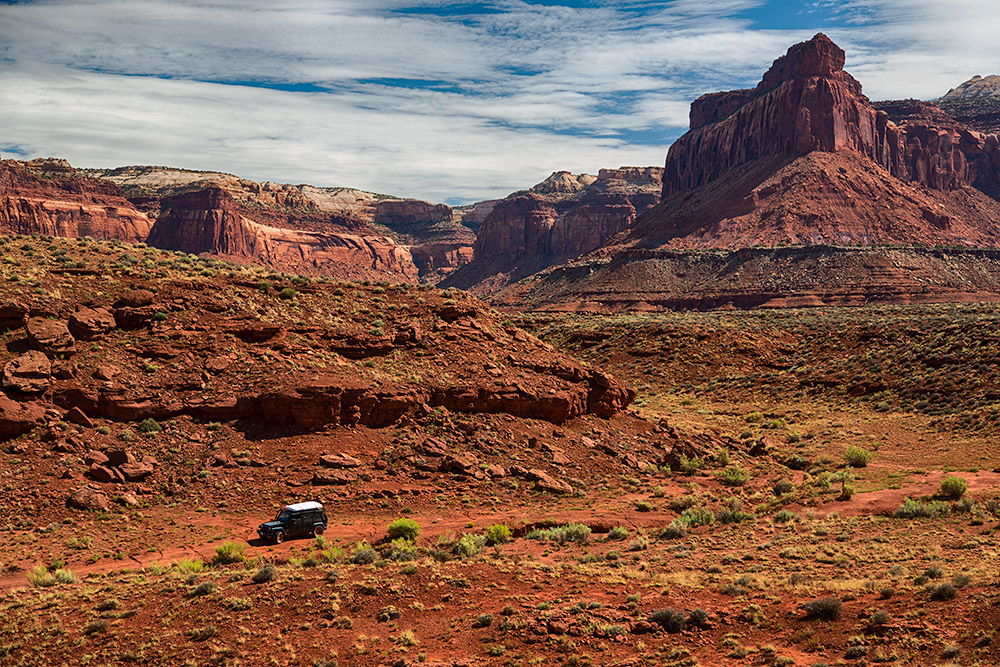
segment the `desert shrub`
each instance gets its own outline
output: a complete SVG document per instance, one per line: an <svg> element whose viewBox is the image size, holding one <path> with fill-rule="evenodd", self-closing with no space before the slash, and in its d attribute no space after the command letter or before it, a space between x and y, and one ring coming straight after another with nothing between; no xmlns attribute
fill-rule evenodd
<svg viewBox="0 0 1000 667"><path fill-rule="evenodd" d="M968 488L967 482L961 477L951 475L943 478L940 483L940 495L951 500L958 500L965 494Z"/></svg>
<svg viewBox="0 0 1000 667"><path fill-rule="evenodd" d="M252 577L253 583L258 584L266 583L274 580L277 575L277 569L272 563L263 564Z"/></svg>
<svg viewBox="0 0 1000 667"><path fill-rule="evenodd" d="M213 582L207 581L200 584L189 592L188 597L198 597L207 595L217 590L218 586Z"/></svg>
<svg viewBox="0 0 1000 667"><path fill-rule="evenodd" d="M584 543L588 541L591 533L591 529L585 525L577 523L572 523L550 528L532 530L526 537L530 539L543 540L551 541L561 545L570 542L575 542Z"/></svg>
<svg viewBox="0 0 1000 667"><path fill-rule="evenodd" d="M784 465L793 470L807 470L811 464L808 458L806 458L800 455L794 455L785 460Z"/></svg>
<svg viewBox="0 0 1000 667"><path fill-rule="evenodd" d="M457 540L452 548L453 553L461 557L471 557L481 552L486 542L486 538L484 536L472 534L463 534L461 538Z"/></svg>
<svg viewBox="0 0 1000 667"><path fill-rule="evenodd" d="M400 538L393 541L388 549L383 551L383 556L389 560L400 562L415 560L419 555L418 549L412 542L403 538Z"/></svg>
<svg viewBox="0 0 1000 667"><path fill-rule="evenodd" d="M884 625L890 621L891 617L887 611L883 610L878 610L872 613L871 620L874 625Z"/></svg>
<svg viewBox="0 0 1000 667"><path fill-rule="evenodd" d="M669 633L681 633L686 627L688 617L683 611L675 610L671 608L665 608L652 611L649 617L650 622L657 624Z"/></svg>
<svg viewBox="0 0 1000 667"><path fill-rule="evenodd" d="M99 619L91 622L83 628L82 632L86 635L94 635L105 631L109 624L107 620L103 619Z"/></svg>
<svg viewBox="0 0 1000 667"><path fill-rule="evenodd" d="M894 513L894 517L906 519L935 517L947 515L952 510L948 503L940 501L921 502L913 499L907 498Z"/></svg>
<svg viewBox="0 0 1000 667"><path fill-rule="evenodd" d="M947 660L951 660L958 657L961 653L961 647L954 645L948 645L942 650L941 657Z"/></svg>
<svg viewBox="0 0 1000 667"><path fill-rule="evenodd" d="M64 584L72 584L78 582L72 571L67 568L59 568L54 573L54 578L57 583Z"/></svg>
<svg viewBox="0 0 1000 667"><path fill-rule="evenodd" d="M847 464L853 467L866 467L874 457L874 452L863 448L851 445L847 448L844 454L844 459Z"/></svg>
<svg viewBox="0 0 1000 667"><path fill-rule="evenodd" d="M698 471L702 467L702 463L701 459L696 457L690 458L681 453L678 463L678 470L687 475L691 475Z"/></svg>
<svg viewBox="0 0 1000 667"><path fill-rule="evenodd" d="M257 289L262 292L266 292L271 290L273 286L271 282L262 280L257 283Z"/></svg>
<svg viewBox="0 0 1000 667"><path fill-rule="evenodd" d="M189 630L187 633L190 638L195 641L204 641L216 635L218 631L214 625L206 625L202 627Z"/></svg>
<svg viewBox="0 0 1000 667"><path fill-rule="evenodd" d="M246 548L246 544L227 541L221 545L215 548L215 555L212 560L212 565L222 565L242 562L246 560L245 552Z"/></svg>
<svg viewBox="0 0 1000 667"><path fill-rule="evenodd" d="M297 294L296 290L290 287L286 287L279 292L279 298L285 300L290 300L295 298Z"/></svg>
<svg viewBox="0 0 1000 667"><path fill-rule="evenodd" d="M953 599L956 595L956 589L951 583L944 582L932 587L929 591L931 600L940 601Z"/></svg>
<svg viewBox="0 0 1000 667"><path fill-rule="evenodd" d="M708 508L701 507L699 508L690 508L681 513L676 520L685 526L690 527L695 527L703 525L712 525L715 521L715 514Z"/></svg>
<svg viewBox="0 0 1000 667"><path fill-rule="evenodd" d="M35 587L49 587L55 585L56 581L55 578L45 565L38 565L28 572L27 579L30 584Z"/></svg>
<svg viewBox="0 0 1000 667"><path fill-rule="evenodd" d="M796 514L791 511L786 509L782 509L775 513L773 519L777 523L785 523L796 520Z"/></svg>
<svg viewBox="0 0 1000 667"><path fill-rule="evenodd" d="M486 530L484 537L487 545L493 546L509 542L512 538L512 530L505 524L498 523L489 526Z"/></svg>
<svg viewBox="0 0 1000 667"><path fill-rule="evenodd" d="M629 535L629 529L623 526L614 526L609 532L607 538L609 540L622 540L626 539Z"/></svg>
<svg viewBox="0 0 1000 667"><path fill-rule="evenodd" d="M836 620L840 618L842 610L842 600L834 596L827 596L802 604L801 607L807 616L818 618L825 620Z"/></svg>
<svg viewBox="0 0 1000 667"><path fill-rule="evenodd" d="M792 492L795 488L794 483L786 479L779 479L772 486L773 493L777 496Z"/></svg>
<svg viewBox="0 0 1000 667"><path fill-rule="evenodd" d="M373 564L378 558L378 554L376 551L366 544L359 544L356 548L350 559L350 563L358 565Z"/></svg>
<svg viewBox="0 0 1000 667"><path fill-rule="evenodd" d="M736 498L729 498L721 509L717 512L715 517L718 522L724 524L739 523L749 519L751 515L743 512L743 502Z"/></svg>
<svg viewBox="0 0 1000 667"><path fill-rule="evenodd" d="M142 433L149 434L162 431L163 427L153 418L151 417L143 420L137 429Z"/></svg>
<svg viewBox="0 0 1000 667"><path fill-rule="evenodd" d="M650 512L654 510L654 506L649 502L645 500L640 500L635 503L635 507L636 511L641 512Z"/></svg>
<svg viewBox="0 0 1000 667"><path fill-rule="evenodd" d="M411 541L414 541L420 533L420 525L415 521L408 518L399 518L390 523L387 528L386 533L389 538L393 540L401 538Z"/></svg>
<svg viewBox="0 0 1000 667"><path fill-rule="evenodd" d="M492 624L494 620L494 615L487 613L477 616L477 617L473 624L473 628L483 628L488 627Z"/></svg>
<svg viewBox="0 0 1000 667"><path fill-rule="evenodd" d="M400 611L392 604L381 609L377 615L377 620L380 622L389 622L387 621L398 619L400 615Z"/></svg>
<svg viewBox="0 0 1000 667"><path fill-rule="evenodd" d="M724 484L731 486L744 486L749 480L749 472L738 466L731 466L718 473L718 479Z"/></svg>
<svg viewBox="0 0 1000 667"><path fill-rule="evenodd" d="M253 605L252 601L248 598L228 598L223 602L226 608L231 611L246 611L252 609Z"/></svg>
<svg viewBox="0 0 1000 667"><path fill-rule="evenodd" d="M393 640L395 644L399 646L410 647L415 646L419 643L415 635L415 633L411 628L403 631L397 636Z"/></svg>
<svg viewBox="0 0 1000 667"><path fill-rule="evenodd" d="M707 610L700 608L696 608L689 613L688 620L690 623L699 627L705 624L709 618L709 613Z"/></svg>
<svg viewBox="0 0 1000 667"><path fill-rule="evenodd" d="M687 533L686 526L682 523L675 519L673 522L661 530L658 535L660 539L679 539L685 537Z"/></svg>

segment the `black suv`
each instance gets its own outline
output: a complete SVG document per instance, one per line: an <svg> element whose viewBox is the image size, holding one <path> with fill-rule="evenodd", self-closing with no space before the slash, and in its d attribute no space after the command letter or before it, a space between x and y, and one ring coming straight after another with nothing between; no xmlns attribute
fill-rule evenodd
<svg viewBox="0 0 1000 667"><path fill-rule="evenodd" d="M308 535L317 536L322 535L328 524L327 516L321 504L314 501L310 501L285 506L274 520L266 522L260 525L257 530L259 537L264 540L280 543L287 537L295 537Z"/></svg>

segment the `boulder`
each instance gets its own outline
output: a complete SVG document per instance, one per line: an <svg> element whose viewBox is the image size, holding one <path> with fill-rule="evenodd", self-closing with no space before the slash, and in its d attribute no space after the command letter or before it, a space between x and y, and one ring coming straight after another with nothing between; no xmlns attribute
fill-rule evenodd
<svg viewBox="0 0 1000 667"><path fill-rule="evenodd" d="M17 329L21 327L26 323L29 312L28 308L23 303L11 302L0 304L0 332Z"/></svg>
<svg viewBox="0 0 1000 667"><path fill-rule="evenodd" d="M311 480L311 484L316 486L331 485L345 485L357 480L357 475L352 472L329 469L315 472Z"/></svg>
<svg viewBox="0 0 1000 667"><path fill-rule="evenodd" d="M86 428L93 428L94 425L91 419L78 407L73 407L64 415L63 419L68 422L82 426Z"/></svg>
<svg viewBox="0 0 1000 667"><path fill-rule="evenodd" d="M119 300L114 303L115 308L139 308L152 305L155 295L151 291L144 289L136 289L125 292Z"/></svg>
<svg viewBox="0 0 1000 667"><path fill-rule="evenodd" d="M93 479L98 482L106 483L123 481L123 477L113 469L96 463L92 463L88 471L88 475Z"/></svg>
<svg viewBox="0 0 1000 667"><path fill-rule="evenodd" d="M51 385L52 365L49 359L43 352L36 350L30 350L7 363L3 370L2 383L4 388L12 389L29 394L36 394L45 392Z"/></svg>
<svg viewBox="0 0 1000 667"><path fill-rule="evenodd" d="M98 450L91 450L84 456L84 460L87 465L103 465L108 463L108 457L102 452Z"/></svg>
<svg viewBox="0 0 1000 667"><path fill-rule="evenodd" d="M70 355L76 352L75 340L70 332L66 323L60 320L37 317L28 320L27 324L28 340L32 349L41 351L50 357Z"/></svg>
<svg viewBox="0 0 1000 667"><path fill-rule="evenodd" d="M67 500L67 505L72 508L95 511L100 510L107 511L110 507L110 502L106 495L98 491L86 487L77 490L71 494Z"/></svg>
<svg viewBox="0 0 1000 667"><path fill-rule="evenodd" d="M339 469L353 468L361 465L361 461L349 455L341 453L335 454L328 454L320 456L320 463L323 467Z"/></svg>
<svg viewBox="0 0 1000 667"><path fill-rule="evenodd" d="M33 402L19 403L12 400L6 395L0 392L0 438L18 435L30 432L35 427L43 423L46 417L45 408Z"/></svg>
<svg viewBox="0 0 1000 667"><path fill-rule="evenodd" d="M127 482L140 482L153 475L155 471L154 467L151 463L145 462L138 462L124 463L117 468L124 477Z"/></svg>
<svg viewBox="0 0 1000 667"><path fill-rule="evenodd" d="M105 308L95 308L79 307L70 317L68 321L68 329L74 337L80 340L97 340L115 328L115 318L113 313Z"/></svg>
<svg viewBox="0 0 1000 667"><path fill-rule="evenodd" d="M128 463L135 463L136 459L132 453L123 448L117 447L110 447L103 452L108 457L108 465L114 467L120 467Z"/></svg>

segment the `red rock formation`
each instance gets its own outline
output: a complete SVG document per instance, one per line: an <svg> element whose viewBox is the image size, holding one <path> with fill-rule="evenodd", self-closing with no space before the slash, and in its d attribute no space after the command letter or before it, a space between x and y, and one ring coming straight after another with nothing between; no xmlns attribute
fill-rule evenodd
<svg viewBox="0 0 1000 667"><path fill-rule="evenodd" d="M896 177L939 190L951 190L986 180L996 181L1000 155L997 140L963 128L955 122L930 116L899 126L889 120L888 114L875 108L862 93L860 84L843 69L844 51L820 33L811 40L791 47L786 55L776 60L755 89L705 95L691 105L691 130L671 146L666 161L663 190L663 198L707 184L729 173L733 168L764 157L798 157L813 151L835 152L847 149L863 155Z"/></svg>
<svg viewBox="0 0 1000 667"><path fill-rule="evenodd" d="M149 235L148 244L158 248L196 253L208 253L244 261L257 262L283 270L309 274L331 275L344 278L374 278L413 281L417 278L417 270L407 250L386 237L328 233L279 228L258 224L247 218L238 204L224 189L212 187L163 199L160 216Z"/></svg>
<svg viewBox="0 0 1000 667"><path fill-rule="evenodd" d="M73 169L59 160L56 171L64 178L41 178L33 173L53 161L39 161L32 170L14 161L0 161L0 230L10 233L77 237L88 236L103 239L117 239L129 242L140 242L145 239L151 226L151 221L126 200L121 189L114 184L96 179L77 177L66 177Z"/></svg>
<svg viewBox="0 0 1000 667"><path fill-rule="evenodd" d="M452 220L452 211L450 207L444 204L432 204L425 201L410 199L389 199L378 201L375 206L375 222L393 228L397 226L432 223Z"/></svg>
<svg viewBox="0 0 1000 667"><path fill-rule="evenodd" d="M638 214L657 203L661 186L662 169L653 167L623 167L619 169L602 169L597 177L586 175L574 176L566 172L557 172L527 192L516 193L494 204L477 233L473 262L451 276L446 283L487 293L507 283L562 260L578 256L599 247L611 237L629 228Z"/></svg>

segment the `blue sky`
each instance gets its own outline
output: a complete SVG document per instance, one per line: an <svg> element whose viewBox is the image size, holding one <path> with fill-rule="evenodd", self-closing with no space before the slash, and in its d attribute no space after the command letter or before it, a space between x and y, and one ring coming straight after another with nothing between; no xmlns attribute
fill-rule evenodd
<svg viewBox="0 0 1000 667"><path fill-rule="evenodd" d="M0 2L0 153L5 157L61 156L80 166L155 164L231 172L251 179L350 187L453 203L490 198L532 185L557 169L594 173L601 167L662 164L669 144L686 130L689 102L700 94L754 85L772 61L794 43L825 31L847 51L847 67L873 99L908 97L933 98L974 75L1000 73L1000 14L993 0L821 0L684 0L636 2L630 0L449 2L445 0L61 0Z"/></svg>

